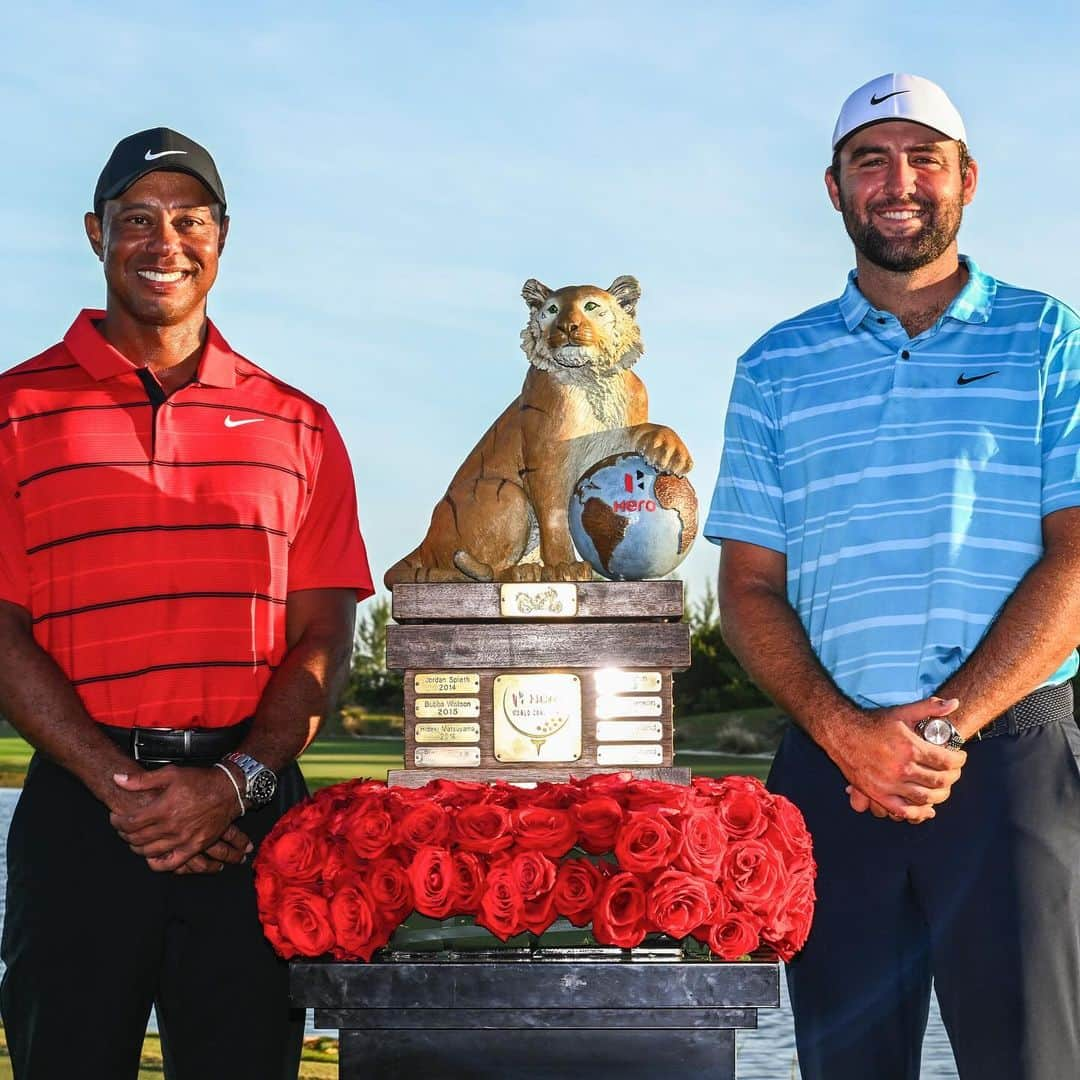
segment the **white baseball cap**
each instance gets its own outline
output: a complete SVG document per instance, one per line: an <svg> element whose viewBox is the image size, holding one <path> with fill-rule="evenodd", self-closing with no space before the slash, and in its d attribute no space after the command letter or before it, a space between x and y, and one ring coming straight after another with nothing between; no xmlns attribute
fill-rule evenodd
<svg viewBox="0 0 1080 1080"><path fill-rule="evenodd" d="M852 134L870 125L889 120L903 120L924 125L940 132L948 138L966 142L966 131L960 114L941 87L927 79L910 74L890 73L874 79L854 91L843 104L831 139L834 152Z"/></svg>

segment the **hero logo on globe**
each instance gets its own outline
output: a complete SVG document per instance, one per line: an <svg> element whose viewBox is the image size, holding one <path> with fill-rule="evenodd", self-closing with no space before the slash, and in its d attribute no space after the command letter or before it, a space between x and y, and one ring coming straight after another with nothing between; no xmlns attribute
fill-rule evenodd
<svg viewBox="0 0 1080 1080"><path fill-rule="evenodd" d="M606 458L586 470L573 489L568 509L571 535L580 556L602 576L619 581L661 577L671 572L687 554L697 532L697 498L687 478L657 471L638 453L625 453Z"/></svg>

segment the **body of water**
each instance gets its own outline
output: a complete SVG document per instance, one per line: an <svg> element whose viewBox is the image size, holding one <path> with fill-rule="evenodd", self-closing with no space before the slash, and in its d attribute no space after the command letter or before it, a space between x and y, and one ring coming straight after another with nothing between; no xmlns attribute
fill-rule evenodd
<svg viewBox="0 0 1080 1080"><path fill-rule="evenodd" d="M758 1030L737 1034L738 1080L799 1080L795 1051L793 1021L788 1003L785 982L781 977L781 1003L779 1008L759 1010ZM922 1058L922 1080L956 1080L957 1074L935 999L931 1004L930 1016ZM0 834L5 842L0 857L0 927L2 927L6 889L6 835L20 791L16 789L0 789ZM314 1033L312 1014L308 1012L308 1030ZM156 1018L151 1014L150 1029L156 1032Z"/></svg>

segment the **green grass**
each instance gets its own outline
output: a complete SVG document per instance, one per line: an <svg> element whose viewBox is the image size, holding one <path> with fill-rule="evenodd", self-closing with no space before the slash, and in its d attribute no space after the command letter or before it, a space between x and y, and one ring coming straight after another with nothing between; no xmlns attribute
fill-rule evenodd
<svg viewBox="0 0 1080 1080"><path fill-rule="evenodd" d="M357 777L384 779L389 770L403 768L403 740L378 740L348 737L325 737L317 739L300 760L300 765L309 786L314 790L340 781ZM676 752L675 765L689 766L696 775L722 776L731 773L749 774L763 778L770 763L764 758L718 753L688 755ZM22 738L12 733L0 735L0 787L21 787L32 750Z"/></svg>

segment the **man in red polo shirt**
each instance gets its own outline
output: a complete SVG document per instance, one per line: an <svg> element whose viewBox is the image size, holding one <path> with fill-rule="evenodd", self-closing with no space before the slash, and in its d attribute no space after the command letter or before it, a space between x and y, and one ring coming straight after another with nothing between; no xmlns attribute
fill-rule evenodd
<svg viewBox="0 0 1080 1080"><path fill-rule="evenodd" d="M294 759L310 741L341 685L351 647L355 602L372 592L347 454L326 409L233 351L205 314L228 229L223 188L210 154L186 137L162 127L120 141L100 176L85 231L105 270L107 307L81 313L60 344L0 376L0 710L37 749L10 829L1 1004L16 1078L134 1078L150 1006L155 1004L170 1077L266 1080L296 1075L303 1018L288 1011L286 967L271 954L257 919L249 853L305 788Z"/></svg>

